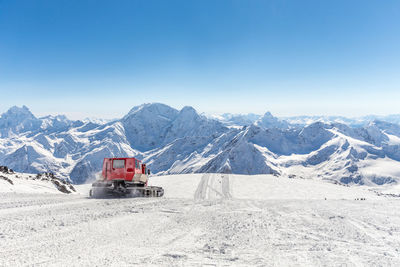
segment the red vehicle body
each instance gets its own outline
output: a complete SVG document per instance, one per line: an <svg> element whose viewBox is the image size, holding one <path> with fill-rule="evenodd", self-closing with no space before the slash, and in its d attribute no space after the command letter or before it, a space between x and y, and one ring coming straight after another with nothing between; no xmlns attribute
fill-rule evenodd
<svg viewBox="0 0 400 267"><path fill-rule="evenodd" d="M130 196L159 197L163 196L164 192L163 188L155 186L147 186L148 176L150 172L142 162L135 158L103 158L102 179L98 180L92 184L92 188L90 191L90 196L95 197L102 197L110 195L117 196Z"/></svg>
<svg viewBox="0 0 400 267"><path fill-rule="evenodd" d="M146 169L146 165L139 160L135 158L105 158L103 161L102 175L105 180L123 180L129 182L141 183L147 184L147 175L148 170Z"/></svg>

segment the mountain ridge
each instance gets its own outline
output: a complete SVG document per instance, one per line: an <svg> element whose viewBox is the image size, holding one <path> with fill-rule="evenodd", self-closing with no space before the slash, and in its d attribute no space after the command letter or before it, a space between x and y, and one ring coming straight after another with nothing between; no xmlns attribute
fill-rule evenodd
<svg viewBox="0 0 400 267"><path fill-rule="evenodd" d="M83 183L94 178L101 169L103 157L136 157L146 162L156 175L205 172L245 174L272 174L277 176L321 179L348 184L386 184L400 182L400 125L380 120L373 120L361 126L336 122L317 121L305 125L294 123L278 118L267 112L249 125L244 124L250 120L246 117L235 117L241 124L227 123L227 119L234 117L227 115L223 119L211 118L198 113L193 107L186 106L179 110L160 103L149 103L134 107L122 118L103 123L97 123L91 120L83 121L73 121L62 115L36 118L26 106L11 108L0 116L0 165L6 165L17 171L26 172L52 172L75 183Z"/></svg>

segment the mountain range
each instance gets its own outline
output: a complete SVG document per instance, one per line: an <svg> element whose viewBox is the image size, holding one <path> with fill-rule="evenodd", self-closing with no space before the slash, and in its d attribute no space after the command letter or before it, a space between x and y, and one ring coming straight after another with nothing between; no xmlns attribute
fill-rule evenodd
<svg viewBox="0 0 400 267"><path fill-rule="evenodd" d="M378 117L371 116L355 119L349 119L342 117L310 117L304 116L285 118L276 118L269 111L262 115L251 114L243 115L224 114L220 116L204 116L191 107L185 107L179 110L158 102L134 107L124 117L107 122L102 120L70 120L63 115L55 116L35 117L26 106L11 108L0 116L0 165L5 165L19 172L35 173L42 172L52 172L63 178L78 184L94 179L101 169L103 157L136 157L144 161L155 174L201 173L205 172L245 174L272 174L278 177L321 179L344 184L378 185L396 183L400 180L400 116Z"/></svg>

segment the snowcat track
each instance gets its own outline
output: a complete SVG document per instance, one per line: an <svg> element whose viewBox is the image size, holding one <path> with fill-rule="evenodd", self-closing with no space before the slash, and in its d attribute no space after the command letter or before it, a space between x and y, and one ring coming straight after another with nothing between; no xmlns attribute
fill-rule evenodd
<svg viewBox="0 0 400 267"><path fill-rule="evenodd" d="M162 197L164 194L164 188L155 186L139 187L128 187L123 190L116 189L108 187L102 186L92 186L89 195L92 198L96 198L119 197Z"/></svg>
<svg viewBox="0 0 400 267"><path fill-rule="evenodd" d="M132 189L128 188L128 191L132 191L130 192L134 194L137 192L139 192L140 196L143 197L161 197L164 195L164 191L163 188L154 186L146 186L148 187L140 188L136 188Z"/></svg>

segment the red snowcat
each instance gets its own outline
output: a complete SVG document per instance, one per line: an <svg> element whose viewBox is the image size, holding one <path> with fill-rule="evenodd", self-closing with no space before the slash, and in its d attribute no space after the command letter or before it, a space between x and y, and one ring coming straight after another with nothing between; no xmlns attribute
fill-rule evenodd
<svg viewBox="0 0 400 267"><path fill-rule="evenodd" d="M146 164L141 163L141 161L135 158L104 158L101 179L93 183L90 192L90 196L96 198L110 196L121 196L144 197L159 197L163 196L164 192L163 188L154 186L148 186L148 177L150 174L150 170L146 168Z"/></svg>

